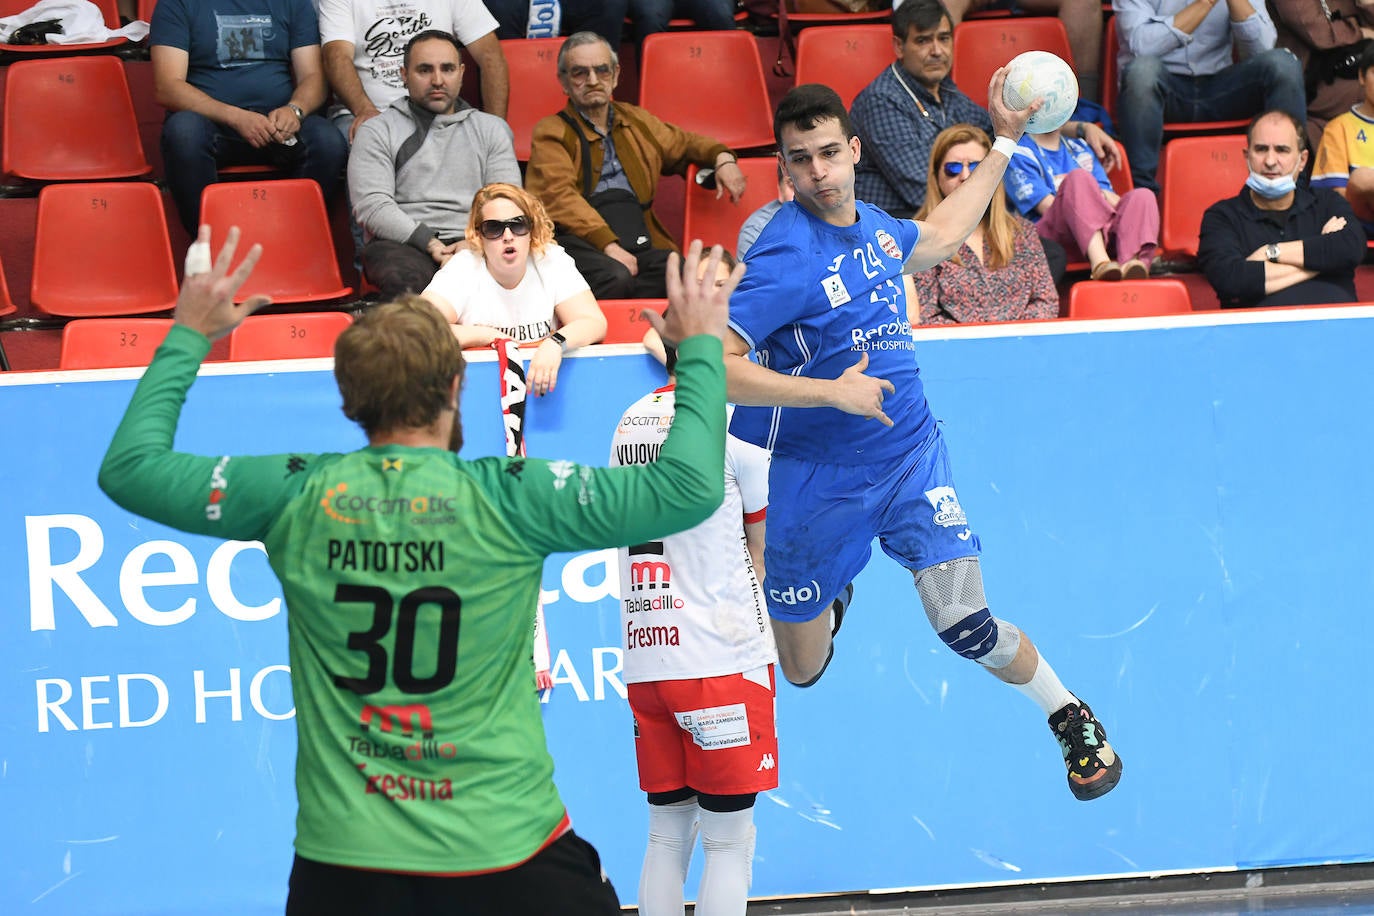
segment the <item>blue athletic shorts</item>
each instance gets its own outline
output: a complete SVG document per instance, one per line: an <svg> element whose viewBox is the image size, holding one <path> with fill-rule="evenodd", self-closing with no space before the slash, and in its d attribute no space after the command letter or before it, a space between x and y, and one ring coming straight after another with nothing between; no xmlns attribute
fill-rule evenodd
<svg viewBox="0 0 1374 916"><path fill-rule="evenodd" d="M936 426L929 437L904 458L888 463L855 466L815 463L774 454L771 461L765 557L767 606L771 617L788 622L805 622L819 616L868 563L874 536L886 554L913 572L938 563L980 554L979 538L972 532L956 494L943 437Z"/></svg>

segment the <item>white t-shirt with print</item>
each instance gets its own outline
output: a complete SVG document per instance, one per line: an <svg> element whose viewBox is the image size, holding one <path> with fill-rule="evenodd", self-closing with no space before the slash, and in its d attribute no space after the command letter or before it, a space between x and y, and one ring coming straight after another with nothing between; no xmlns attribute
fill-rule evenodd
<svg viewBox="0 0 1374 916"><path fill-rule="evenodd" d="M342 40L354 44L354 65L367 96L380 111L407 94L401 72L404 47L415 34L432 29L453 34L465 46L496 30L498 24L480 0L317 0L321 45Z"/></svg>
<svg viewBox="0 0 1374 916"><path fill-rule="evenodd" d="M589 288L570 256L558 245L550 244L541 252L530 256L524 277L515 289L508 290L498 284L488 271L484 261L470 250L460 250L436 273L425 291L434 293L448 301L458 314L458 324L494 327L517 343L536 341L550 334L557 326L554 311L556 305Z"/></svg>
<svg viewBox="0 0 1374 916"><path fill-rule="evenodd" d="M725 446L725 483L723 503L710 518L693 528L656 541L620 548L621 637L624 650L622 677L624 683L714 677L747 672L775 662L777 654L762 591L749 558L742 524L763 520L768 500L769 452L727 434ZM669 386L639 399L623 416L613 438L610 463L613 467L653 462L671 427L675 411L675 391Z"/></svg>

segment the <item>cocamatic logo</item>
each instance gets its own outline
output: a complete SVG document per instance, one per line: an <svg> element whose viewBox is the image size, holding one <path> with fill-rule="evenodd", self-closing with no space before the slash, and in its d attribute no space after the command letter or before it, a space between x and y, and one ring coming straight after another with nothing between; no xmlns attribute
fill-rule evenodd
<svg viewBox="0 0 1374 916"><path fill-rule="evenodd" d="M351 525L362 524L365 520L362 516L372 515L393 516L411 515L411 524L431 524L454 521L457 498L440 494L424 496L388 498L350 494L348 482L341 482L327 489L320 503L326 515L332 520Z"/></svg>

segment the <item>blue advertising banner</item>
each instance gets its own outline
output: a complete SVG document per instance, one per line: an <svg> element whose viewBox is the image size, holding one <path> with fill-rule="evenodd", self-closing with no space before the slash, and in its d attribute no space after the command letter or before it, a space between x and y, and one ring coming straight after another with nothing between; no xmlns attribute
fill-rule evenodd
<svg viewBox="0 0 1374 916"><path fill-rule="evenodd" d="M1374 390L1374 309L1349 309L1109 323L1075 323L916 331L922 374L951 450L961 501L984 545L983 567L991 609L1029 633L1069 687L1094 706L1126 762L1122 785L1100 801L1077 803L1067 791L1058 747L1033 703L945 649L927 623L908 573L878 553L862 576L827 676L811 690L780 686L779 789L758 799L754 897L1374 860L1374 803L1361 767L1374 745L1363 674L1374 633L1374 531L1367 394ZM285 898L295 808L293 711L280 592L258 544L218 542L161 528L112 505L96 487L95 470L131 392L134 372L41 374L0 379L9 466L0 530L0 693L11 712L0 723L1 913L279 914ZM596 844L624 902L633 903L647 823L620 666L616 563L608 552L550 557L543 580L555 682L544 711L559 784L578 831ZM176 447L205 454L340 450L361 446L363 436L342 417L328 363L208 366L189 397ZM555 395L529 403L528 453L602 464L622 409L661 381L661 370L636 347L602 347L567 360ZM465 455L504 451L495 365L474 361L464 393Z"/></svg>

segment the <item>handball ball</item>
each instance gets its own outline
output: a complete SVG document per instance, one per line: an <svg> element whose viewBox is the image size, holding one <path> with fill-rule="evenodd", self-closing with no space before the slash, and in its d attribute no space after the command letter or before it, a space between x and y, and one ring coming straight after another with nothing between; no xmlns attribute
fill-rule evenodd
<svg viewBox="0 0 1374 916"><path fill-rule="evenodd" d="M1079 91L1075 73L1065 61L1053 53L1042 51L1028 51L1018 55L1010 61L1003 92L1003 100L1009 108L1020 111L1026 108L1038 97L1045 99L1043 105L1028 121L1026 132L1034 134L1057 130L1069 119L1077 104Z"/></svg>

